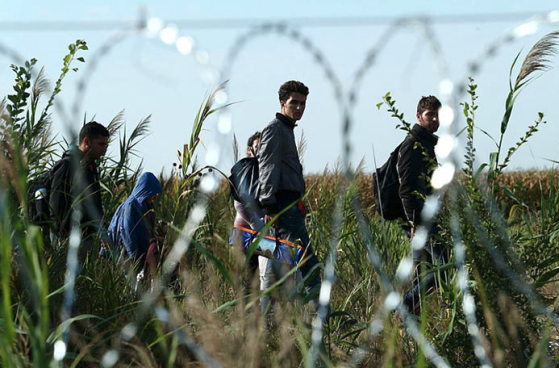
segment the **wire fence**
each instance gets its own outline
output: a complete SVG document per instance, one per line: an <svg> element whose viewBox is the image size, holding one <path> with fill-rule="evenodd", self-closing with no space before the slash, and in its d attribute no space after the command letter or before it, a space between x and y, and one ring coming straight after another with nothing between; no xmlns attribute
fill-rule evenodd
<svg viewBox="0 0 559 368"><path fill-rule="evenodd" d="M201 73L206 73L209 88L216 88L221 82L234 76L238 59L250 42L265 35L273 35L300 44L323 74L338 104L342 148L341 159L346 180L339 190L339 198L343 197L355 172L350 166L351 144L350 135L354 126L353 112L358 101L360 88L369 71L373 69L379 56L397 33L410 28L419 31L423 39L429 46L439 74L439 95L444 107L440 111L441 128L439 142L450 142L450 148L439 159L439 165L434 174L438 179L435 194L427 199L423 214L424 224L418 229L412 245L417 250L427 246L428 230L442 207L442 198L448 193L451 198L458 198L458 193L453 180L462 167L462 159L456 149L459 130L457 119L459 108L458 101L463 101L468 86L462 82L452 82L437 36L432 27L433 23L478 21L486 17L496 21L513 21L526 18L526 14L499 15L428 18L372 18L301 20L288 23L266 22L252 28L237 38L229 48L222 69L213 65L209 53L180 30L184 28L225 28L246 27L246 20L234 20L217 23L174 20L169 22L154 18L141 20L118 31L108 39L95 51L77 85L77 92L69 110L62 104L57 105L57 109L69 128L79 117L97 68L120 43L132 37L145 37L175 48L178 53L193 58L197 63ZM440 355L435 345L423 334L420 326L403 306L398 287L407 281L414 272L411 256L403 258L397 268L401 279L388 274L381 260L382 244L376 244L359 200L353 199L351 207L359 225L359 232L367 246L369 260L378 276L384 292L380 310L369 323L368 333L371 340L383 330L386 316L396 311L403 316L407 332L421 348L427 359L436 367L450 367L448 361ZM304 32L304 28L316 26L344 26L358 24L388 24L378 42L367 51L365 59L355 72L350 87L346 90L324 53ZM465 246L457 217L453 216L450 221L456 270L462 305L475 353L481 367L494 367L493 362L480 336L481 331L470 287L471 281L467 266ZM190 247L195 233L205 218L211 196L219 187L216 177L208 174L200 182L199 190L202 194L191 209L180 236L171 249L165 261L164 272L173 272ZM473 58L467 76L475 76L503 46L535 33L544 26L556 27L559 23L559 11L553 11L536 15L486 45L481 55ZM209 367L221 367L209 353L168 316L172 313L158 303L156 295L144 297L145 310L155 310L158 316L178 338L178 344L186 346L200 362ZM533 289L516 271L510 267L494 244L487 240L485 247L510 279L531 302L538 314L548 317L554 326L559 327L557 315L546 308ZM208 144L204 159L207 165L216 166L224 159L226 146L234 124L233 116L227 107L217 111L218 130L215 141ZM333 232L334 236L330 239L319 298L319 307L326 311L331 301L331 293L336 284L336 266L340 234ZM70 30L79 29L105 30L120 27L119 23L75 24L71 23L47 24L24 24L11 22L0 25L0 31ZM316 316L312 324L312 345L306 367L313 367L319 359L325 321ZM68 262L67 284L73 284L76 275L79 239L77 233L71 235ZM54 356L62 367L68 342L70 323L54 345ZM74 298L73 288L67 288L62 320L69 322ZM345 214L341 201L337 202L331 227L336 230L341 227ZM360 366L365 355L365 346L357 346L349 362L349 366ZM0 44L0 54L18 64L22 64L22 56ZM104 354L103 364L108 368L117 362L119 351L111 350ZM226 86L216 96L223 107L229 102ZM470 219L480 237L484 237L483 227L478 224L479 219L473 215ZM123 331L129 340L130 331Z"/></svg>

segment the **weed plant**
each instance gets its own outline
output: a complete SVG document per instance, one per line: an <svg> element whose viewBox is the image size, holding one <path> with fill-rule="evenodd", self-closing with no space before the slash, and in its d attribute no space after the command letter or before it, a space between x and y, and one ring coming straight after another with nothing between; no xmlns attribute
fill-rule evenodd
<svg viewBox="0 0 559 368"><path fill-rule="evenodd" d="M251 293L244 292L246 257L239 249L229 246L229 233L235 213L225 183L208 200L207 212L197 229L183 229L196 203L204 194L197 189L204 175L222 175L213 168L196 166L196 155L205 121L216 111L215 92L204 99L170 177L159 175L164 189L155 207L156 217L168 223L169 231L160 235L164 258L190 233L190 245L171 274L155 280L153 285L134 285L134 275L119 262L94 256L75 279L66 280L68 250L49 243L45 232L27 219L27 184L56 161L56 141L50 133L49 109L62 89L62 81L87 47L83 41L75 42L63 60L63 70L43 111L39 111L39 99L47 87L42 71L34 77L35 60L13 69L16 76L14 93L0 104L1 163L0 196L0 337L1 365L7 367L131 367L288 367L315 366L310 357L313 311L306 300L283 294L279 282L261 293L256 279L251 281ZM358 167L350 179L337 167L308 179L307 222L313 246L322 261L330 257L330 242L336 238L335 282L331 294L331 315L319 354L322 366L444 367L430 359L425 344L418 344L417 333L422 335L446 365L464 367L481 366L480 349L493 367L555 366L558 362L549 342L557 341L557 278L559 274L559 252L556 247L559 230L558 182L554 172L532 185L522 175L505 172L511 157L544 122L542 113L501 162L502 142L486 163L479 164L475 149L477 97L475 81L470 80L468 101L464 103L466 153L463 173L449 185L439 219L446 231L443 235L449 246L465 245L467 281L459 279L454 257L446 267L451 271L436 293L426 297L416 333L397 313L388 313L386 305L390 290L404 291L408 285L396 279L400 260L409 254L409 244L398 223L384 223L374 210L372 180ZM130 159L138 142L148 133L150 118L143 119L129 136L123 128L123 114L118 114L108 126L113 136L119 135L117 157L107 157L102 163L103 203L108 219L129 193L142 168L131 168ZM555 47L555 33L529 52L508 98L500 135L504 135L518 93L535 72L542 70L542 55ZM270 319L260 316L258 301L263 292L272 294L276 301ZM403 132L410 129L389 93L383 101ZM341 209L342 223L334 230L336 207ZM76 291L74 299L65 298L72 282ZM380 268L373 266L377 251Z"/></svg>

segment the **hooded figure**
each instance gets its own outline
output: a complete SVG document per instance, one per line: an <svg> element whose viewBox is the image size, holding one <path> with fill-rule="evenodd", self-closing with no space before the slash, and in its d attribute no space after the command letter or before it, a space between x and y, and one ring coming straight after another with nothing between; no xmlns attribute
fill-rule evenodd
<svg viewBox="0 0 559 368"><path fill-rule="evenodd" d="M142 267L150 245L150 240L153 236L155 220L151 203L152 197L162 192L162 187L158 179L151 172L146 172L140 176L134 188L132 193L118 208L113 217L109 227L109 233L111 237L112 243L119 251L125 249L127 257L140 261L140 267Z"/></svg>

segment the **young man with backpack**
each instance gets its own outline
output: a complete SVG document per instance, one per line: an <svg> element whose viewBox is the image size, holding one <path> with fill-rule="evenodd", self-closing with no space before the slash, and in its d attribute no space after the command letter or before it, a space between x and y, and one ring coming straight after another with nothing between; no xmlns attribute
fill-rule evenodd
<svg viewBox="0 0 559 368"><path fill-rule="evenodd" d="M56 163L50 176L50 189L48 194L51 219L54 226L54 234L59 241L64 241L68 238L73 227L80 227L82 234L82 242L79 253L80 262L91 252L93 234L101 233L103 213L101 197L101 189L96 161L106 154L110 134L107 128L94 121L86 124L80 129L78 146L71 146L69 150L63 154L62 159Z"/></svg>
<svg viewBox="0 0 559 368"><path fill-rule="evenodd" d="M257 193L259 181L258 168L258 162L256 158L256 154L261 136L261 132L257 131L247 140L246 157L238 161L231 169L232 174L230 178L232 184L231 188L231 192L235 200L234 205L236 212L236 216L234 226L241 226L250 228L259 231L265 226L264 219L264 213L257 199Z"/></svg>
<svg viewBox="0 0 559 368"><path fill-rule="evenodd" d="M319 262L313 251L305 223L305 209L301 200L306 191L302 166L300 162L294 134L295 125L303 116L309 91L307 87L301 82L292 80L284 83L279 90L279 99L281 111L263 130L260 145L257 155L259 167L260 184L259 189L259 201L266 211L266 222L270 221L279 213L285 209L275 223L277 233L281 238L294 242L299 242L302 246L299 251L298 258L302 275L306 282L308 291L314 294L320 288L321 280L319 273ZM323 316L325 321L328 316Z"/></svg>
<svg viewBox="0 0 559 368"><path fill-rule="evenodd" d="M260 232L265 226L264 218L265 214L257 199L257 193L259 181L258 168L258 163L256 156L261 137L261 132L257 131L247 140L246 157L237 162L231 170L232 174L230 178L231 182L231 192L234 198L234 205L236 212L234 223L235 230L234 231L235 242L242 242L242 235L237 229L248 229ZM260 290L265 290L271 286L274 279L274 273L272 269L273 263L266 257L255 254L248 260L248 268L249 278L251 281L258 268L260 280ZM261 311L264 315L270 310L271 304L271 295L263 295L260 300ZM246 284L245 288L249 289L250 285Z"/></svg>
<svg viewBox="0 0 559 368"><path fill-rule="evenodd" d="M441 106L440 101L434 96L421 97L418 104L416 116L417 120L410 133L398 148L397 153L397 171L399 182L398 192L403 209L404 219L408 223L403 228L411 242L417 227L422 224L421 215L426 199L433 191L430 181L437 164L435 148L439 138L434 134L439 129L439 119L438 112ZM422 261L434 265L441 265L447 261L447 255L441 243L436 239L440 229L435 223L429 231L430 239L426 246L421 249L412 249L415 269ZM405 293L404 304L411 313L420 314L421 289L428 291L436 286L435 274L432 272L420 280L419 275L414 278L412 289Z"/></svg>

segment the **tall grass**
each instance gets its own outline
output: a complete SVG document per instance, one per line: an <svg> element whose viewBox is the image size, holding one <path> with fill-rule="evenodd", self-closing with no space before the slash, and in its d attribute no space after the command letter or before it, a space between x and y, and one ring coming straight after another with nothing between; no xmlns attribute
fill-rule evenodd
<svg viewBox="0 0 559 368"><path fill-rule="evenodd" d="M156 206L156 217L169 223L169 231L160 235L165 262L174 246L188 235L190 244L168 274L161 274L154 284L135 287L134 275L119 263L95 256L73 280L76 293L69 316L61 316L67 284L67 249L48 244L41 229L30 224L26 216L26 187L29 180L54 162L56 142L50 138L48 114L33 112L46 88L42 72L33 80L31 71L36 61L14 69L17 80L15 93L1 104L2 148L0 190L0 346L2 367L96 366L115 367L141 366L146 367L295 367L316 365L309 357L318 356L321 366L382 366L387 367L480 366L482 350L493 367L556 366L555 350L548 350L548 342L556 340L556 284L559 273L559 251L556 246L559 231L558 180L553 173L531 186L520 174L512 175L504 171L510 157L493 165L496 186L478 185L488 173L475 170L475 112L478 98L474 82L470 81L470 100L462 106L468 124L465 172L451 184L439 219L445 229L443 239L459 253L448 265L449 277L433 295L426 297L422 316L416 321L402 320L387 307L389 293L406 289L408 285L395 277L401 259L409 255L409 244L397 223L383 223L376 214L372 199L372 180L358 168L350 179L336 167L318 176L306 178L309 190L307 222L315 252L323 262L336 251L335 280L331 293L331 316L325 328L320 351L311 353L313 308L303 299L283 294L278 282L264 292L258 291L258 279L251 280L251 293L245 294L246 257L239 249L229 246L229 233L235 212L225 184L211 196L197 188L206 175L221 175L212 169L196 167L196 155L206 119L215 111L213 93L203 100L191 132L179 153L179 161L171 177L160 176L164 190ZM130 159L138 142L147 134L150 118L143 119L129 135L123 129L123 117L120 113L109 125L118 146L116 157L108 157L102 162L103 202L108 219L130 191L142 167L130 167ZM272 294L277 301L270 321L260 316L258 301L263 292ZM184 228L202 196L209 205L196 228ZM402 131L410 128L390 94L384 100ZM63 62L66 74L86 44L78 41ZM51 106L62 87L62 76L46 106ZM337 208L342 216L338 228L332 228ZM22 128L27 140L17 139ZM536 131L529 127L525 140ZM464 307L464 299L473 302Z"/></svg>

